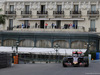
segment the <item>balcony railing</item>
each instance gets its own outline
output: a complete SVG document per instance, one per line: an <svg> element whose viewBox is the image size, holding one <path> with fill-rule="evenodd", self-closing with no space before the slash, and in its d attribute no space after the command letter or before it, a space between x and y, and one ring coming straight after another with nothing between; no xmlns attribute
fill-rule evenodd
<svg viewBox="0 0 100 75"><path fill-rule="evenodd" d="M64 14L64 11L53 11L53 14L60 14L58 15L63 14Z"/></svg>
<svg viewBox="0 0 100 75"><path fill-rule="evenodd" d="M82 26L77 26L77 29L76 27L68 26L58 26L60 27L54 26L48 26L43 28L42 29L40 25L38 26L34 26L36 25L32 26L31 25L29 26L24 25L23 27L20 25L16 25L18 26L14 26L13 29L13 30L17 31L15 30L20 31L41 31L39 32L45 31L49 31L53 32L58 31L72 31L70 32L74 31L73 32L77 31L81 32L80 31L84 32L85 30L86 29ZM8 30L9 30L9 29L8 28Z"/></svg>
<svg viewBox="0 0 100 75"><path fill-rule="evenodd" d="M32 11L21 11L21 14L25 14L29 15L32 14Z"/></svg>
<svg viewBox="0 0 100 75"><path fill-rule="evenodd" d="M70 14L81 14L81 11L70 11Z"/></svg>
<svg viewBox="0 0 100 75"><path fill-rule="evenodd" d="M87 11L87 14L99 14L99 11Z"/></svg>
<svg viewBox="0 0 100 75"><path fill-rule="evenodd" d="M16 11L6 11L5 14L16 14Z"/></svg>
<svg viewBox="0 0 100 75"><path fill-rule="evenodd" d="M99 11L87 11L87 14L89 18L90 20L90 18L94 18L98 19L99 15Z"/></svg>
<svg viewBox="0 0 100 75"><path fill-rule="evenodd" d="M7 30L13 30L13 27L7 27Z"/></svg>
<svg viewBox="0 0 100 75"><path fill-rule="evenodd" d="M96 32L96 28L89 28L89 32Z"/></svg>
<svg viewBox="0 0 100 75"><path fill-rule="evenodd" d="M70 11L71 18L80 18L81 16L81 11Z"/></svg>
<svg viewBox="0 0 100 75"><path fill-rule="evenodd" d="M37 11L37 14L48 14L48 11Z"/></svg>

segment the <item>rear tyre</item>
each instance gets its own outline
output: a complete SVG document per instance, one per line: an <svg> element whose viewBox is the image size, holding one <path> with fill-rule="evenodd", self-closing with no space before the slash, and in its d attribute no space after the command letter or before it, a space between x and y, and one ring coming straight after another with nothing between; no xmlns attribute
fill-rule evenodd
<svg viewBox="0 0 100 75"><path fill-rule="evenodd" d="M87 61L85 66L83 67L89 67L89 62Z"/></svg>
<svg viewBox="0 0 100 75"><path fill-rule="evenodd" d="M63 67L67 67L68 66L63 63Z"/></svg>

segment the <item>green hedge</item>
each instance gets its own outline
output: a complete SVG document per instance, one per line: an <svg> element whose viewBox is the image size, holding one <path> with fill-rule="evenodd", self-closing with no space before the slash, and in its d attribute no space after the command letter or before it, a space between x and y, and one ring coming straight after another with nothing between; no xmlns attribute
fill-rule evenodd
<svg viewBox="0 0 100 75"><path fill-rule="evenodd" d="M96 52L90 52L91 56L91 59L96 59Z"/></svg>
<svg viewBox="0 0 100 75"><path fill-rule="evenodd" d="M88 54L91 54L91 59L96 59L96 52L91 52ZM87 50L84 54L86 56L88 56Z"/></svg>

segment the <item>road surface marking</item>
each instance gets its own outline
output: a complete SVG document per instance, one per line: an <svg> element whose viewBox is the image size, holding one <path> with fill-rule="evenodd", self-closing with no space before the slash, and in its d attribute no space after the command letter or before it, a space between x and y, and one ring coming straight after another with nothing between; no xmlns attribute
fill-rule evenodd
<svg viewBox="0 0 100 75"><path fill-rule="evenodd" d="M87 75L100 75L100 73L84 73Z"/></svg>

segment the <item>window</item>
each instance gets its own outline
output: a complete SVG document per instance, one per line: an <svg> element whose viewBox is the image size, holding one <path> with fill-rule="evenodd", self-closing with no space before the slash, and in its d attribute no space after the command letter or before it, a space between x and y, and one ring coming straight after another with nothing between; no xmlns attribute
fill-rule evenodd
<svg viewBox="0 0 100 75"><path fill-rule="evenodd" d="M14 11L14 5L10 5L10 11Z"/></svg>
<svg viewBox="0 0 100 75"><path fill-rule="evenodd" d="M74 11L78 11L78 5L74 5Z"/></svg>
<svg viewBox="0 0 100 75"><path fill-rule="evenodd" d="M90 23L90 28L95 28L95 20L91 20Z"/></svg>
<svg viewBox="0 0 100 75"><path fill-rule="evenodd" d="M13 28L13 19L9 19L9 30L12 30Z"/></svg>
<svg viewBox="0 0 100 75"><path fill-rule="evenodd" d="M41 12L44 12L45 10L45 5L41 5Z"/></svg>
<svg viewBox="0 0 100 75"><path fill-rule="evenodd" d="M29 5L25 5L25 11L29 11Z"/></svg>
<svg viewBox="0 0 100 75"><path fill-rule="evenodd" d="M62 6L61 5L57 5L57 11L62 11Z"/></svg>
<svg viewBox="0 0 100 75"><path fill-rule="evenodd" d="M96 11L96 5L91 5L91 11Z"/></svg>

